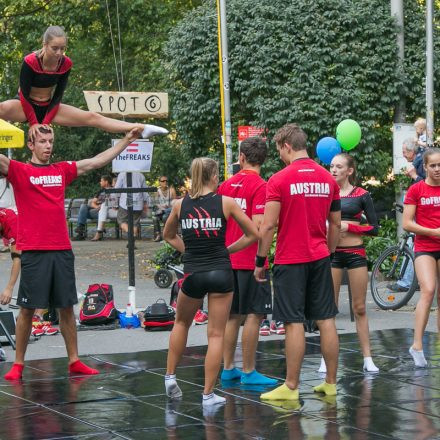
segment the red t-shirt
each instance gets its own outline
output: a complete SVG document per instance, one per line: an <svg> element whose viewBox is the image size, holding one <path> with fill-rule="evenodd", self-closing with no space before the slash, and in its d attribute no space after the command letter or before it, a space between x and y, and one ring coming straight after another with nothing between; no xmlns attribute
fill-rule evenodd
<svg viewBox="0 0 440 440"><path fill-rule="evenodd" d="M242 170L220 185L217 192L220 194L234 198L245 214L252 219L252 215L264 214L266 191L266 182L262 179L258 173L252 170ZM231 264L233 269L240 270L254 270L255 266L255 257L257 252L258 242L236 253L230 255ZM234 219L230 217L227 222L226 239L226 247L238 240L243 234L242 230Z"/></svg>
<svg viewBox="0 0 440 440"><path fill-rule="evenodd" d="M65 189L77 176L76 162L60 162L48 165L25 164L11 159L8 174L8 179L13 186L18 212L18 226L17 249L22 250L62 250L71 249L71 244L69 239L64 208Z"/></svg>
<svg viewBox="0 0 440 440"><path fill-rule="evenodd" d="M2 229L1 236L8 241L9 245L13 245L16 241L17 237L17 216L15 212L10 209L2 208L0 211L0 222Z"/></svg>
<svg viewBox="0 0 440 440"><path fill-rule="evenodd" d="M421 226L433 229L440 228L440 186L430 186L423 180L410 186L405 197L404 204L412 205L416 205L416 223ZM440 251L440 238L430 236L426 236L417 234L415 237L415 243L414 248L415 252L424 252Z"/></svg>
<svg viewBox="0 0 440 440"><path fill-rule="evenodd" d="M327 230L326 223L330 210L339 210L340 203L334 202L340 200L338 185L329 172L309 158L301 158L293 162L288 166L271 177L268 182L266 203L272 201L281 202L274 264L294 264L312 262L328 256L329 252L327 244Z"/></svg>

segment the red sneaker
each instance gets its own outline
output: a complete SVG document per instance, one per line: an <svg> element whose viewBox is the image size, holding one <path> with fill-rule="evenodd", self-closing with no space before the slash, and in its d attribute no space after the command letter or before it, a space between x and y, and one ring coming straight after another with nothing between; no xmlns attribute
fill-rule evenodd
<svg viewBox="0 0 440 440"><path fill-rule="evenodd" d="M45 335L50 335L48 336L55 335L60 331L57 328L53 327L52 326L51 322L47 321L45 321L41 323L42 325L41 329L43 330Z"/></svg>
<svg viewBox="0 0 440 440"><path fill-rule="evenodd" d="M269 320L266 319L261 321L259 333L262 336L269 336L271 332L270 329L270 325Z"/></svg>
<svg viewBox="0 0 440 440"><path fill-rule="evenodd" d="M40 328L32 327L31 334L32 336L39 337L45 334L44 330Z"/></svg>
<svg viewBox="0 0 440 440"><path fill-rule="evenodd" d="M284 323L280 321L271 321L270 328L270 332L279 335L284 335L285 333Z"/></svg>
<svg viewBox="0 0 440 440"><path fill-rule="evenodd" d="M208 314L204 311L200 309L198 309L193 319L193 324L196 325L202 325L207 324L208 320Z"/></svg>

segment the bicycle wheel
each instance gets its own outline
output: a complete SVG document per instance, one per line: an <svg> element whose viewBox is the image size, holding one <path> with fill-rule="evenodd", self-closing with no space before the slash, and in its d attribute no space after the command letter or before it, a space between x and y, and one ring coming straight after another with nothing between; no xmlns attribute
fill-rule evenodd
<svg viewBox="0 0 440 440"><path fill-rule="evenodd" d="M396 310L407 304L415 292L417 285L417 281L414 269L414 255L406 245L402 252L399 246L393 246L386 249L378 258L373 267L370 281L372 297L376 304L383 310ZM391 285L395 284L402 279L406 271L413 269L413 274L412 281L408 288L400 287L399 291L390 290Z"/></svg>

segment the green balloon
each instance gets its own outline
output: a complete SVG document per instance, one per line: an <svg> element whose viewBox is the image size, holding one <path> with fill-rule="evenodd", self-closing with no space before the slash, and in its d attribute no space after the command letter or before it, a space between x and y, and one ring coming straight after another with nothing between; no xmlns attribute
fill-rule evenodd
<svg viewBox="0 0 440 440"><path fill-rule="evenodd" d="M340 144L342 148L348 151L356 147L360 141L361 137L361 129L359 125L355 120L349 119L345 119L338 124L336 131L336 139Z"/></svg>

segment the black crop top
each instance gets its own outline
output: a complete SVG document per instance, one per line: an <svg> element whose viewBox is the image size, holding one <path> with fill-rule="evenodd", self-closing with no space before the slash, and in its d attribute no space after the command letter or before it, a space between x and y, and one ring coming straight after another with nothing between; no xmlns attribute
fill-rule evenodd
<svg viewBox="0 0 440 440"><path fill-rule="evenodd" d="M36 52L25 56L20 73L20 84L19 97L26 117L30 125L39 124L33 105L47 105L47 110L44 119L40 122L43 124L49 124L55 116L67 85L68 77L72 66L72 62L67 56L63 56L56 71L45 71ZM30 93L32 87L42 88L55 87L51 99L46 103L39 103L31 100Z"/></svg>
<svg viewBox="0 0 440 440"><path fill-rule="evenodd" d="M361 235L369 235L374 236L378 234L378 227L379 229L377 218L372 200L369 192L359 187L354 187L352 191L346 196L341 196L341 217L343 221L360 221L363 213L364 213L367 219L368 225L348 224L348 232Z"/></svg>
<svg viewBox="0 0 440 440"><path fill-rule="evenodd" d="M214 193L210 193L193 200L189 195L186 195L182 202L179 220L182 232L182 236L185 246L185 252L183 256L184 272L187 273L216 270L231 269L229 254L225 245L226 220L223 211L222 200L222 196Z"/></svg>

